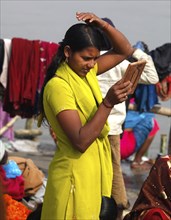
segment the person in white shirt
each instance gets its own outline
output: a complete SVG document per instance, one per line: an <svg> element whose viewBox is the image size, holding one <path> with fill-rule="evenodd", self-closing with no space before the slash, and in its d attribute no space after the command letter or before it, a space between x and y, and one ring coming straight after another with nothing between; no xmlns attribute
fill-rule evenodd
<svg viewBox="0 0 171 220"><path fill-rule="evenodd" d="M123 210L129 207L129 201L128 201L124 182L121 165L120 146L120 136L122 133L122 125L125 119L126 115L126 105L124 101L122 103L115 105L112 110L108 118L108 122L110 127L109 138L110 143L112 152L113 174L112 195L116 202L118 206L118 220L122 219ZM104 98L109 88L114 84L121 79L125 72L130 62L128 60L124 60L119 64L115 67L103 74L98 76L98 79L102 94ZM133 53L132 57L137 60L145 59L147 62L145 66L144 70L141 76L139 83L148 84L156 84L159 80L152 58L140 49L135 49L134 53ZM110 43L108 40L106 35L101 32L104 39L103 46L104 50L100 52L103 53L111 47ZM113 22L107 18L102 18L106 21L114 26Z"/></svg>

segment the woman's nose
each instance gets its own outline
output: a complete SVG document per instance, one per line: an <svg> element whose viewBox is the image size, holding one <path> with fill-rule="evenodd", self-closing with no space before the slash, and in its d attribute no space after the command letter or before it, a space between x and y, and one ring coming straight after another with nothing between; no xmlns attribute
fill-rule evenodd
<svg viewBox="0 0 171 220"><path fill-rule="evenodd" d="M88 67L91 68L93 68L95 64L95 61L94 60L90 60L88 63Z"/></svg>

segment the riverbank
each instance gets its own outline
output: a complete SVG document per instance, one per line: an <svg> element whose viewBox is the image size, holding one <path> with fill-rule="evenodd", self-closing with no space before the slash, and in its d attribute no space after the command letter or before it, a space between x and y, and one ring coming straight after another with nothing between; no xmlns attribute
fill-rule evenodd
<svg viewBox="0 0 171 220"><path fill-rule="evenodd" d="M48 127L42 127L41 130L42 131L42 135L41 135L36 138L35 142L39 143L34 152L11 152L10 155L24 157L32 159L37 166L43 171L46 176L48 175L48 167L53 156L56 147L53 140L50 135ZM122 161L122 167L125 184L129 202L130 202L130 208L126 211L129 211L132 207L135 201L136 200L141 187L149 172L150 171L134 172L134 171L130 169L130 162L128 161ZM14 127L16 128L14 129L19 129L24 128L25 124L25 120L23 119L19 119L16 123ZM33 127L36 126L36 121L34 125ZM23 148L24 150L24 145Z"/></svg>

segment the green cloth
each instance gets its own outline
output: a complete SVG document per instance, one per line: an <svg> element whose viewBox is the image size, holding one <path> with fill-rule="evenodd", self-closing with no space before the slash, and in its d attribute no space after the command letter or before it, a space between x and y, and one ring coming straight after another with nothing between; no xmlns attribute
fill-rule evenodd
<svg viewBox="0 0 171 220"><path fill-rule="evenodd" d="M82 125L86 124L93 116L97 110L97 105L101 103L102 99L100 90L96 76L97 70L97 65L87 74L86 79L80 78L77 74L73 72L67 64L63 63L58 69L56 74L58 76L51 79L46 86L44 92L44 107L46 116L49 122L57 136L58 142L58 147L49 168L48 178L41 219L44 220L65 220L69 220L73 219L82 220L98 220L101 204L101 199L102 195L111 197L112 179L112 174L111 151L108 139L107 137L109 129L108 124L105 125L101 133L100 137L95 140L83 154L74 148L57 121L56 116L58 113L64 110L77 110L79 114Z"/></svg>

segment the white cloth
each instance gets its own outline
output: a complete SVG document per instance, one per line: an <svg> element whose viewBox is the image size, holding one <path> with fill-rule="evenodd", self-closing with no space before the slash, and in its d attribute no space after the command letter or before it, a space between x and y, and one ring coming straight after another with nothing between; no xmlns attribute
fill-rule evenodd
<svg viewBox="0 0 171 220"><path fill-rule="evenodd" d="M34 153L38 152L38 148L39 142L37 142L29 140L13 140L15 141L10 141L10 143L14 149L20 152L34 152Z"/></svg>
<svg viewBox="0 0 171 220"><path fill-rule="evenodd" d="M0 139L0 162L3 158L5 153L5 147L2 141Z"/></svg>
<svg viewBox="0 0 171 220"><path fill-rule="evenodd" d="M130 62L126 60L125 60L118 64L117 66L102 74L97 76L103 97L105 97L106 94L109 88L119 80L121 79L125 72ZM156 84L159 80L152 58L141 50L140 49L136 49L133 54L132 56L138 60L143 59L145 59L147 62L145 66L144 70L141 76L139 83L148 84ZM110 114L108 118L110 129L109 135L118 135L122 133L122 125L125 119L126 115L126 107L125 102L122 102L122 103L115 105ZM105 51L100 52L104 54Z"/></svg>
<svg viewBox="0 0 171 220"><path fill-rule="evenodd" d="M0 77L0 81L4 88L6 88L7 84L8 68L10 58L11 54L11 39L4 39L4 58L2 70Z"/></svg>

